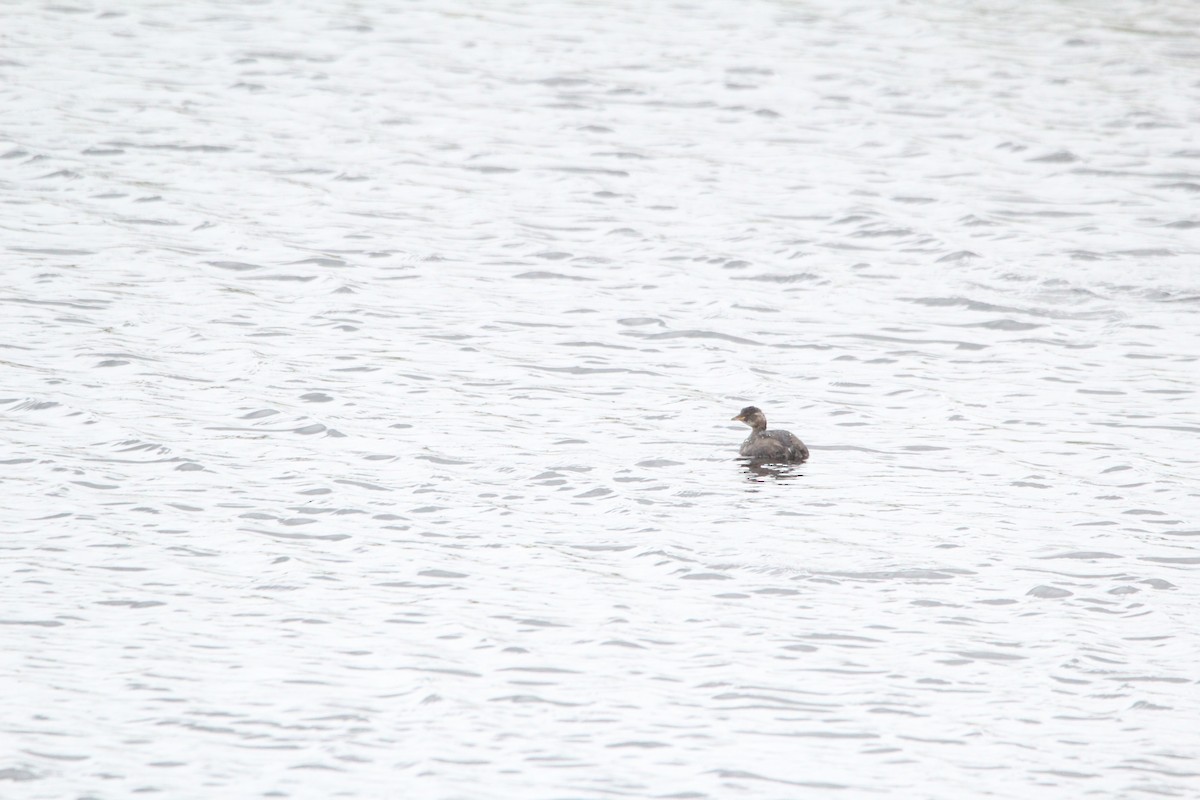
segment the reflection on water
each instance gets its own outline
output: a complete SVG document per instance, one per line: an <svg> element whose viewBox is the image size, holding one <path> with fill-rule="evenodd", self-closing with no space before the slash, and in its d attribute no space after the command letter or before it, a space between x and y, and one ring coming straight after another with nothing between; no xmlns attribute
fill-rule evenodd
<svg viewBox="0 0 1200 800"><path fill-rule="evenodd" d="M198 4L11 4L3 10L0 318L0 524L6 705L0 732L0 797L646 797L1198 797L1197 642L1197 340L1200 161L1195 96L1200 5L1140 0L1101 4L866 3L699 0L691 4L207 2ZM743 465L729 412L753 401L816 450L806 466Z"/></svg>
<svg viewBox="0 0 1200 800"><path fill-rule="evenodd" d="M738 459L742 464L742 469L747 475L748 480L755 482L763 482L770 481L783 482L803 475L802 470L808 465L788 464L768 464L755 462L748 459Z"/></svg>

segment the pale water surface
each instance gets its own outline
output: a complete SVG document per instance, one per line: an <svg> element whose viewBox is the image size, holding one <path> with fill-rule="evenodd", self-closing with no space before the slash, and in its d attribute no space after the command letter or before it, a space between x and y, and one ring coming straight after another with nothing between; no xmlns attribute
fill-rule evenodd
<svg viewBox="0 0 1200 800"><path fill-rule="evenodd" d="M0 29L0 472L1 622L0 798L860 798L1200 797L1200 335L1200 7L1191 1L901 2L322 2L62 3L8 2ZM800 470L751 472L733 458L746 430L728 419L750 402L809 442L814 458Z"/></svg>

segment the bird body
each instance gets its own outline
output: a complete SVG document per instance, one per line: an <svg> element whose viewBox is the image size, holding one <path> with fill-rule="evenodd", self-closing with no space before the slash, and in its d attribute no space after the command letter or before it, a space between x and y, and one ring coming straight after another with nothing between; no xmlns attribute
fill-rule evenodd
<svg viewBox="0 0 1200 800"><path fill-rule="evenodd" d="M750 436L743 442L739 452L741 456L762 463L803 463L809 458L809 451L802 441L788 431L766 429L766 418L762 411L755 406L745 407L734 419L749 425L752 429Z"/></svg>

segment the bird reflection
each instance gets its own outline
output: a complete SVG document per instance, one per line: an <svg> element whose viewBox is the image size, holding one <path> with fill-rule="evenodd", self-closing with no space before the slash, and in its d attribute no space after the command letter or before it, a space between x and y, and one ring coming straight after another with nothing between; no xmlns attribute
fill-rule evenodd
<svg viewBox="0 0 1200 800"><path fill-rule="evenodd" d="M799 477L803 477L800 464L770 463L762 463L747 459L737 459L743 468L743 472L749 482L762 483L772 480L780 482Z"/></svg>

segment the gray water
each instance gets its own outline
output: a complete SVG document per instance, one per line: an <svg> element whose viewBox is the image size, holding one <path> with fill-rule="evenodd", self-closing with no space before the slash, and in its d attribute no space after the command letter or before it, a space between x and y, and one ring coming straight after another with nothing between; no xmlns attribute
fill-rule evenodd
<svg viewBox="0 0 1200 800"><path fill-rule="evenodd" d="M100 3L8 3L0 30L0 527L2 534L0 798L825 798L1060 798L1200 795L1198 403L1200 369L1200 7L1190 2L930 2L441 3ZM810 444L809 465L753 471L735 458L746 429L728 420L748 403Z"/></svg>

